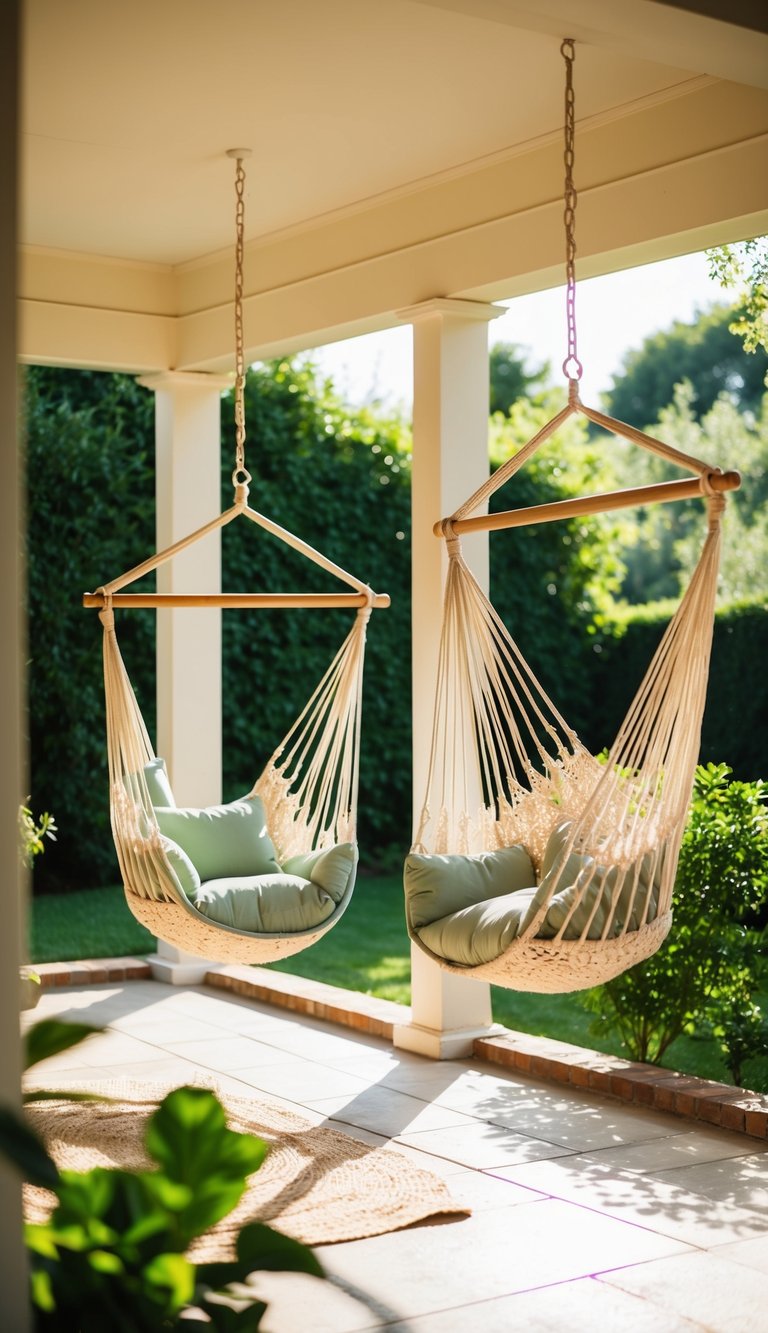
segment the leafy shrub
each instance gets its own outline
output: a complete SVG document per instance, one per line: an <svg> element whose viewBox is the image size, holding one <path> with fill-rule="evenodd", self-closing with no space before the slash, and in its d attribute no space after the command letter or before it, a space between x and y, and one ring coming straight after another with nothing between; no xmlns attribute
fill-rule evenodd
<svg viewBox="0 0 768 1333"><path fill-rule="evenodd" d="M244 1226L237 1237L235 1261L196 1264L185 1257L192 1242L232 1211L244 1193L248 1176L261 1167L269 1146L257 1137L228 1130L223 1108L213 1093L201 1088L182 1087L168 1093L148 1122L144 1143L155 1167L141 1171L95 1168L85 1172L61 1171L23 1120L0 1108L0 1149L31 1183L50 1189L58 1201L48 1221L24 1227L31 1261L31 1292L38 1333L158 1333L171 1329L251 1333L259 1327L266 1307L243 1282L256 1270L285 1270L324 1276L318 1261L307 1247L259 1222ZM27 1043L27 1066L76 1044L96 1029L50 1020L33 1028ZM207 1321L183 1315L190 1307L207 1315ZM27 1100L72 1094L30 1094Z"/></svg>
<svg viewBox="0 0 768 1333"><path fill-rule="evenodd" d="M618 1033L631 1058L659 1063L673 1041L683 1033L711 1027L723 1042L734 1078L742 1073L745 1060L759 1052L761 1017L753 999L761 983L757 931L752 923L765 906L768 890L768 783L729 781L731 771L726 764L698 767L690 815L682 843L673 899L674 919L670 935L655 955L623 975L588 993L584 1000L597 1016L592 1029L598 1034Z"/></svg>

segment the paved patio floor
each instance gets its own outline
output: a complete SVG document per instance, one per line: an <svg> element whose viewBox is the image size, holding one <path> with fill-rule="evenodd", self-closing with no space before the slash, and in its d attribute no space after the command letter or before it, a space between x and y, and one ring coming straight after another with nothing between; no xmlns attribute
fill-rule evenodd
<svg viewBox="0 0 768 1333"><path fill-rule="evenodd" d="M258 1280L269 1306L264 1333L339 1333L383 1329L398 1333L495 1333L605 1329L609 1333L675 1333L703 1329L718 1333L768 1333L768 1143L548 1085L471 1060L437 1062L394 1050L381 1040L201 987L173 988L149 980L46 991L28 1021L55 1014L106 1026L104 1032L34 1071L57 1087L70 1078L98 1083L113 1078L180 1083L214 1075L224 1091L269 1098L358 1140L391 1147L445 1179L455 1200L472 1208L471 1217L432 1221L406 1230L316 1249L331 1281L284 1274Z"/></svg>

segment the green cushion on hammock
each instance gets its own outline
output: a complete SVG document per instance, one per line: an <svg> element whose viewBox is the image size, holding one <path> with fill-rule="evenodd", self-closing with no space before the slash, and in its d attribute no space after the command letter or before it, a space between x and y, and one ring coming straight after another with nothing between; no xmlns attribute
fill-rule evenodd
<svg viewBox="0 0 768 1333"><path fill-rule="evenodd" d="M172 792L167 774L165 762L162 758L156 758L145 766L143 771L150 800L154 807L175 807L176 803Z"/></svg>
<svg viewBox="0 0 768 1333"><path fill-rule="evenodd" d="M180 846L169 838L162 837L161 842L178 887L181 889L190 902L195 902L201 883L200 877L190 859Z"/></svg>
<svg viewBox="0 0 768 1333"><path fill-rule="evenodd" d="M350 843L343 843L323 850L293 856L285 860L282 866L282 871L287 874L311 881L327 892L337 905L353 885L358 859L357 845Z"/></svg>
<svg viewBox="0 0 768 1333"><path fill-rule="evenodd" d="M519 934L522 921L536 892L535 888L531 887L483 901L421 927L418 932L419 937L432 952L452 963L465 966L475 966L495 960Z"/></svg>
<svg viewBox="0 0 768 1333"><path fill-rule="evenodd" d="M586 884L583 900L568 921L564 934L565 939L579 939L586 927L588 939L600 939L610 916L609 937L622 933L629 912L627 930L638 930L643 920L654 921L658 908L658 883L664 858L651 852L624 868L602 866L593 857L571 852L561 866L560 860L572 826L567 822L558 826L550 836L542 864L542 879L522 928L530 922L552 886L554 893L548 909L536 932L540 938L553 938L563 925L574 902ZM650 894L646 917L644 911Z"/></svg>
<svg viewBox="0 0 768 1333"><path fill-rule="evenodd" d="M274 846L268 833L264 808L260 798L253 796L228 804L199 809L193 808L155 807L155 814L161 833L179 845L189 858L202 881L225 878L280 873Z"/></svg>
<svg viewBox="0 0 768 1333"><path fill-rule="evenodd" d="M332 896L317 884L295 875L284 873L269 873L240 879L226 878L211 879L203 884L197 894L194 906L211 921L250 933L290 934L321 925L335 910L336 904Z"/></svg>
<svg viewBox="0 0 768 1333"><path fill-rule="evenodd" d="M535 886L535 875L532 863L524 847L514 846L472 855L409 854L405 861L404 886L411 924L416 929L489 899L508 896L515 891Z"/></svg>
<svg viewBox="0 0 768 1333"><path fill-rule="evenodd" d="M658 909L658 886L664 857L649 852L626 868L601 866L593 857L573 852L561 861L572 825L566 822L556 827L550 836L542 862L542 878L537 888L521 887L506 893L489 892L489 886L501 883L500 869L509 865L522 875L524 867L521 851L530 868L529 881L534 878L531 863L520 845L479 856L410 855L406 861L405 883L413 925L424 944L436 955L460 966L476 966L494 961L526 929L553 887L554 894L536 933L538 938L553 938L563 925L586 877L588 885L584 898L571 917L564 933L564 939L579 939L588 924L587 939L600 939L615 901L616 905L609 929L609 938L620 934L632 905L627 930L637 930L643 922L648 898L647 922L655 919ZM457 884L468 893L475 890L475 901L424 921L424 902L418 895L423 885L433 891L426 908L441 901L448 902L457 897ZM413 902L423 918L417 921Z"/></svg>

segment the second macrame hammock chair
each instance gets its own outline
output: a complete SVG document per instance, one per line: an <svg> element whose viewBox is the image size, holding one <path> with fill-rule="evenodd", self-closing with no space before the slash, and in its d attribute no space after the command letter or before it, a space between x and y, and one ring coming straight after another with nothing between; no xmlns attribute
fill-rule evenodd
<svg viewBox="0 0 768 1333"><path fill-rule="evenodd" d="M573 233L572 137L567 177L569 353L563 368L569 379L568 404L447 519L434 526L447 545L448 565L432 739L425 797L405 875L407 923L413 943L446 970L535 993L572 991L603 983L655 952L671 928L674 879L699 750L711 645L725 491L736 488L741 480L581 403L574 312ZM522 525L698 495L706 496L708 525L699 562L684 596L655 653L605 762L591 755L561 715L466 564L461 551L461 534ZM482 512L489 500L573 414L695 473L696 477L490 515ZM570 83L573 44L563 46Z"/></svg>
<svg viewBox="0 0 768 1333"><path fill-rule="evenodd" d="M354 882L362 682L367 624L372 607L387 607L390 601L290 532L250 507L244 452L244 361L242 332L243 156L247 150L232 150L237 159L236 189L238 202L236 312L237 370L235 384L236 455L234 504L210 522L83 598L84 605L101 608L111 824L128 906L135 917L157 937L189 953L223 962L268 962L289 956L311 945L336 924L348 904ZM310 898L319 896L311 875L315 854L353 845L346 863L352 870L334 899L333 911L317 924L276 931L238 928L203 916L183 887L178 850L160 830L153 774L159 766L115 636L114 608L125 607L355 608L355 622L294 725L275 750L249 793L238 805L250 816L248 802L256 798L263 804L266 826L280 869L292 880L309 884ZM355 590L335 593L237 593L201 594L125 593L120 591L214 531L239 518L249 520ZM231 807L214 807L188 813L214 822Z"/></svg>

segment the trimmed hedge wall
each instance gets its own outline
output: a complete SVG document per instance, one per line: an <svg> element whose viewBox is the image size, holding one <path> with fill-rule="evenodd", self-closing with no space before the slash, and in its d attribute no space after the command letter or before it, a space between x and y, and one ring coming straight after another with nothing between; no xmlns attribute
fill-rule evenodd
<svg viewBox="0 0 768 1333"><path fill-rule="evenodd" d="M736 779L753 782L768 772L766 749L768 737L768 598L719 608L716 613L706 708L703 721L700 763L728 763ZM590 719L581 737L590 748L599 749L612 741L675 607L660 603L632 608L612 625L605 625L599 654L592 654Z"/></svg>
<svg viewBox="0 0 768 1333"><path fill-rule="evenodd" d="M81 594L139 561L154 548L153 398L125 376L32 367L27 373L29 727L31 808L55 815L59 833L35 866L36 889L51 892L116 882L119 878L109 825L100 628L96 613L82 610ZM393 599L391 609L373 612L369 629L363 712L359 821L365 863L396 863L407 848L411 828L410 468L397 426L363 411L350 413L303 368L277 364L249 374L247 385L248 454L254 474L251 503ZM591 637L567 603L547 591L574 578L565 524L517 532L492 547L492 591L495 603L543 683L588 745L599 750L611 741L666 623L657 607L640 607ZM248 789L327 667L351 621L343 612L234 612L224 617L224 781L227 800ZM738 778L752 780L767 772L762 751L768 691L768 607L742 605L718 613L702 759L729 763ZM236 523L222 533L224 587L323 591L337 584L251 524ZM120 644L151 735L155 733L155 613L135 610L119 617ZM223 403L222 506L231 503L232 403ZM540 483L523 502L553 498Z"/></svg>

